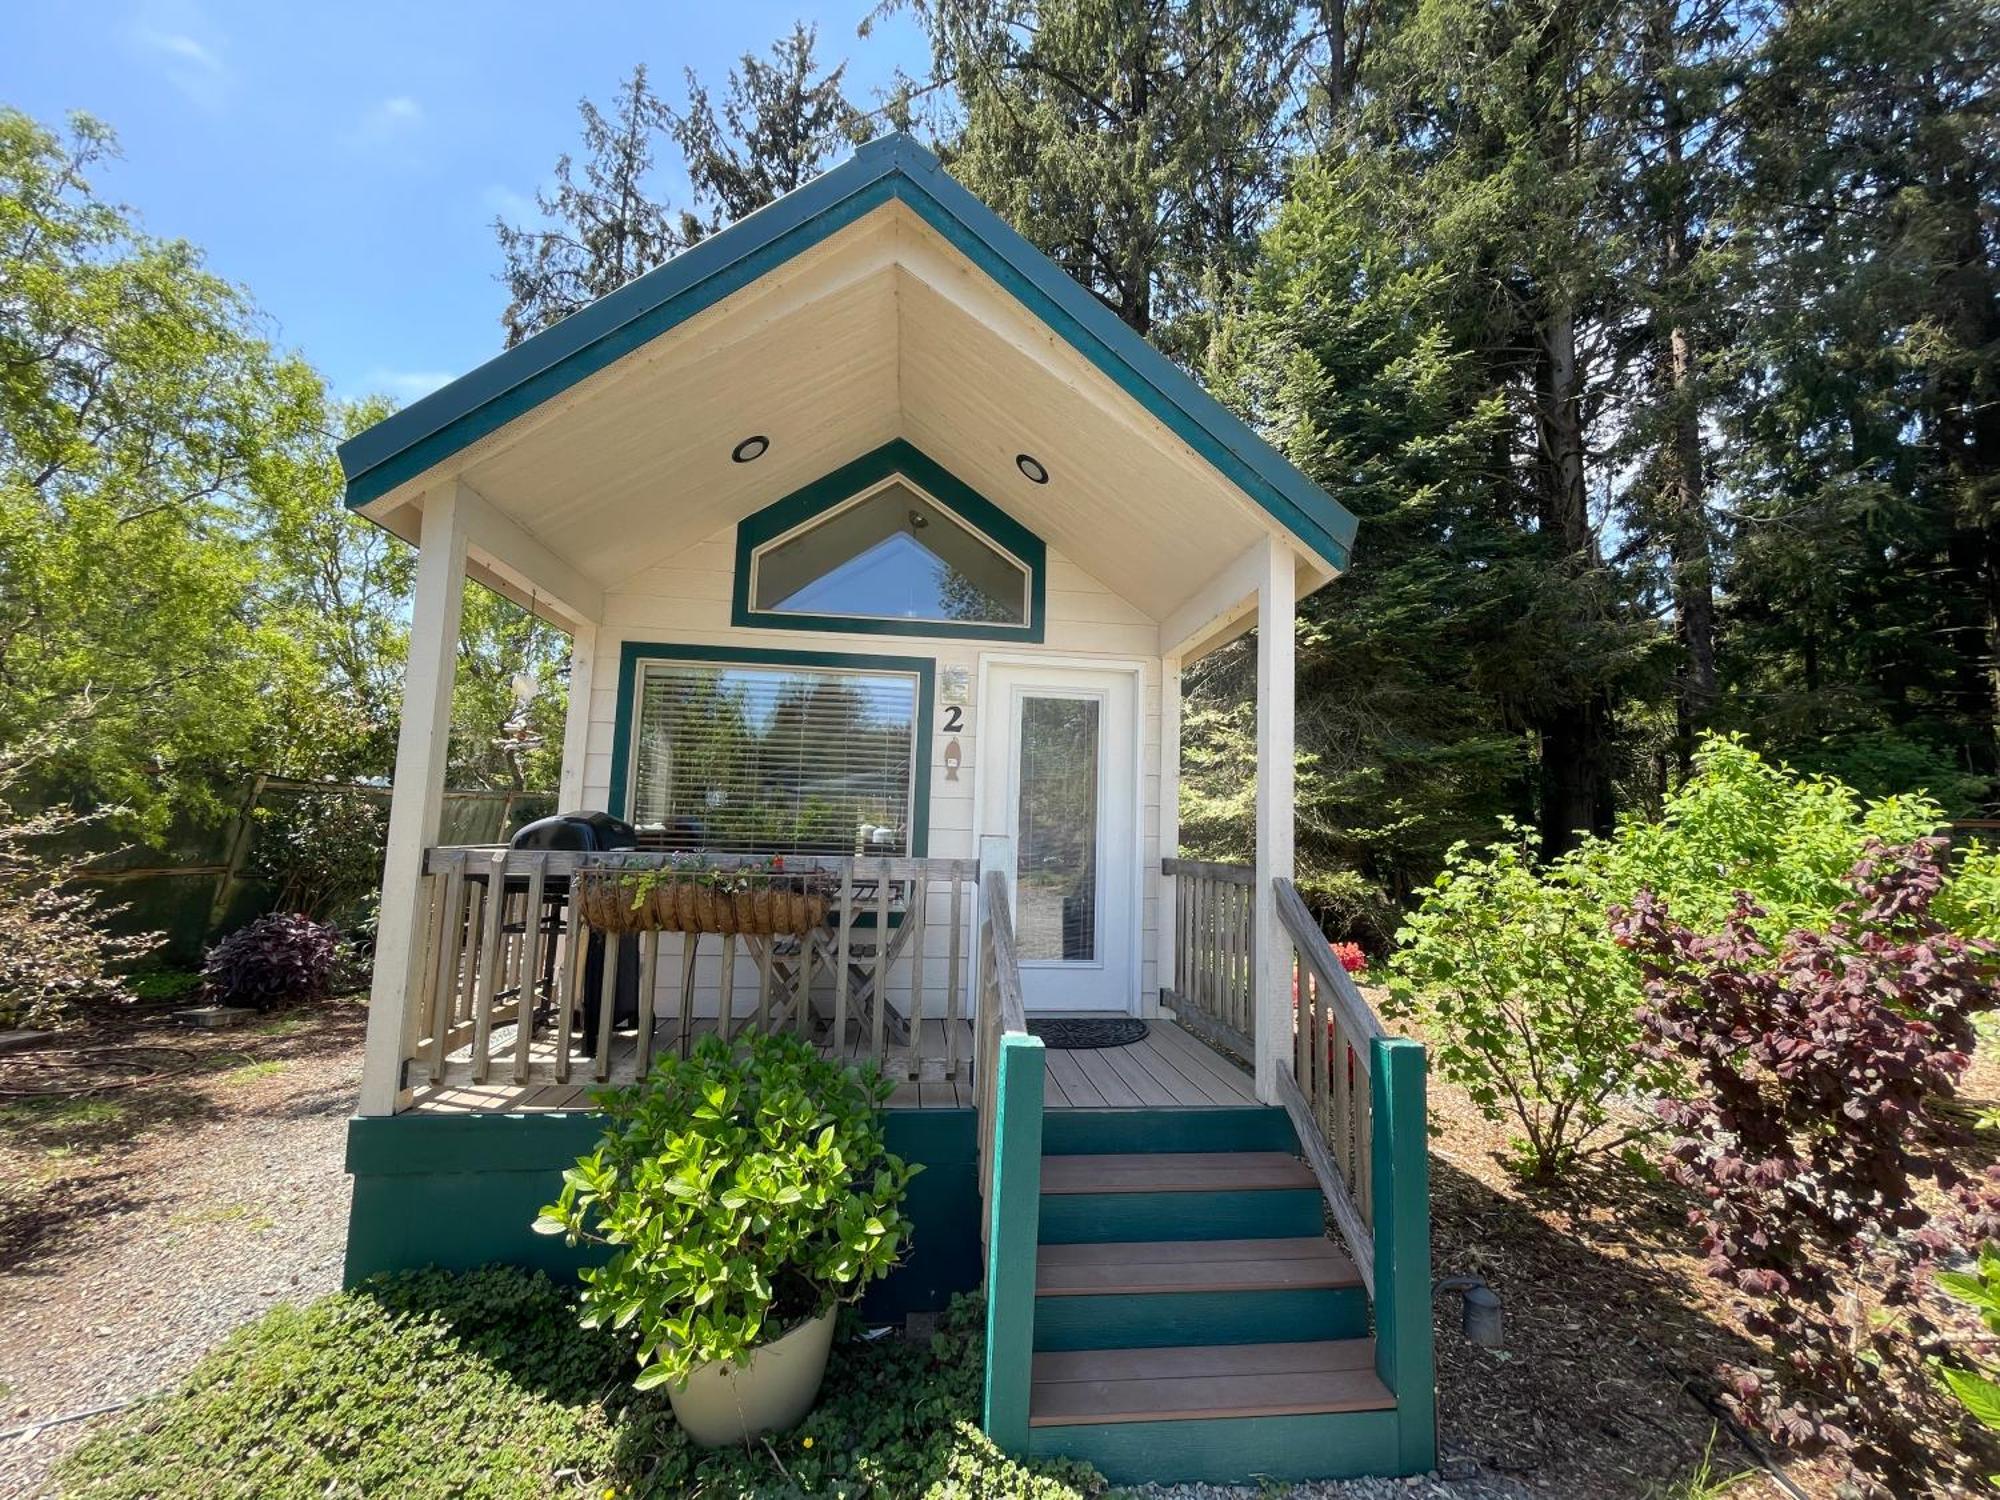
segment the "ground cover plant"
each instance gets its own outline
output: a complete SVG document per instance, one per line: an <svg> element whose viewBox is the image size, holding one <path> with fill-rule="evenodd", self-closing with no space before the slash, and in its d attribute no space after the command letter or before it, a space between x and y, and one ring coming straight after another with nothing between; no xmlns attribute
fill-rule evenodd
<svg viewBox="0 0 2000 1500"><path fill-rule="evenodd" d="M1078 1500L1104 1487L1091 1471L1074 1465L1022 1467L997 1453L977 1430L983 1312L969 1300L954 1307L931 1342L845 1341L837 1346L821 1403L801 1427L748 1450L697 1451L676 1430L662 1393L635 1393L626 1379L630 1346L606 1332L579 1327L577 1295L532 1272L489 1267L461 1275L432 1271L381 1278L302 1308L282 1307L242 1330L208 1356L182 1386L92 1438L60 1470L61 1494L98 1500L317 1500L346 1493L512 1500L566 1495L661 1500L803 1496L1018 1500Z"/></svg>

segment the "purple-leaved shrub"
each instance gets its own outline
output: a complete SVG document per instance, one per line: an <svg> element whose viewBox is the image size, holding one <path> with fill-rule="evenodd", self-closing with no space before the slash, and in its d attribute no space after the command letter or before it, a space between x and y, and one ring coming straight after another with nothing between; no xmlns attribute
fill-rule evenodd
<svg viewBox="0 0 2000 1500"><path fill-rule="evenodd" d="M1923 1363L1938 1347L1935 1301L1923 1295L1937 1259L1995 1231L1991 1178L1965 1175L1966 1128L1940 1105L1951 1099L1971 1060L1974 1016L1999 1004L2000 949L1948 930L1931 913L1946 876L1943 839L1925 838L1894 846L1872 841L1847 878L1853 894L1823 931L1794 931L1773 945L1757 933L1762 911L1745 895L1714 934L1683 927L1650 891L1611 912L1614 936L1641 960L1647 1003L1640 1016L1647 1055L1692 1068L1696 1087L1655 1106L1672 1134L1666 1171L1700 1197L1689 1218L1701 1235L1709 1274L1734 1289L1745 1327L1772 1346L1772 1370L1726 1370L1726 1400L1794 1452L1837 1452L1862 1488L1901 1487L1914 1469L1936 1458L1935 1436L1957 1420Z"/></svg>

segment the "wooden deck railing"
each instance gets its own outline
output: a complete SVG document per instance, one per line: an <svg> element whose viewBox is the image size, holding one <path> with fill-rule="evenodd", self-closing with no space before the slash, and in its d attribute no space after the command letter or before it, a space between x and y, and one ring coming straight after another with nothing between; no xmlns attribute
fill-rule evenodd
<svg viewBox="0 0 2000 1500"><path fill-rule="evenodd" d="M823 871L830 895L827 922L807 936L594 932L569 896L580 871L665 864L672 856L621 852L614 856L490 847L441 847L427 851L425 949L422 988L405 1010L404 1085L610 1081L631 1057L632 1077L644 1072L659 1047L685 1048L703 1031L789 1030L809 1036L832 1053L879 1064L896 1077L957 1080L972 1067L971 1029L964 999L969 890L978 877L976 860L900 858L791 858L786 875ZM638 1025L617 1026L621 991L629 1004L636 989ZM765 862L716 855L710 863L721 868Z"/></svg>
<svg viewBox="0 0 2000 1500"><path fill-rule="evenodd" d="M1374 1042L1388 1033L1330 949L1326 939L1290 880L1275 882L1277 913L1291 946L1295 1045L1291 1069L1279 1069L1278 1088L1340 1229L1373 1293L1374 1226L1372 1052Z"/></svg>
<svg viewBox="0 0 2000 1500"><path fill-rule="evenodd" d="M1027 1030L1007 875L991 858L979 884L980 976L977 1023L979 1167L986 1269L986 1362L981 1427L1003 1452L1026 1454L1034 1340L1036 1246L1038 1241L1043 1102L1045 1079L1043 1044Z"/></svg>
<svg viewBox="0 0 2000 1500"><path fill-rule="evenodd" d="M1332 951L1291 881L1278 878L1273 892L1278 925L1290 946L1294 1053L1275 1068L1277 1099L1286 1108L1341 1236L1345 1239L1374 1305L1376 1374L1396 1397L1395 1422L1398 1473L1420 1473L1436 1463L1435 1399L1430 1242L1429 1173L1425 1051L1413 1040L1390 1036Z"/></svg>
<svg viewBox="0 0 2000 1500"><path fill-rule="evenodd" d="M1212 1044L1247 1061L1254 1057L1256 972L1253 909L1254 873L1247 867L1173 858L1162 860L1162 873L1175 879L1174 915L1175 927L1173 986L1165 1000L1182 1023Z"/></svg>

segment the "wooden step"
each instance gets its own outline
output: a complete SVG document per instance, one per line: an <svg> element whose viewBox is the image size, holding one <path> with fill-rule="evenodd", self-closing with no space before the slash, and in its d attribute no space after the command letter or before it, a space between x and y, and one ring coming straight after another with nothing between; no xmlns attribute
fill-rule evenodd
<svg viewBox="0 0 2000 1500"><path fill-rule="evenodd" d="M1244 1152L1093 1154L1045 1157L1042 1162L1041 1189L1044 1195L1317 1190L1316 1178L1301 1160L1281 1151Z"/></svg>
<svg viewBox="0 0 2000 1500"><path fill-rule="evenodd" d="M1039 1297L1121 1294L1172 1294L1354 1287L1361 1283L1351 1259L1325 1238L1291 1238L1188 1241L1056 1244L1038 1247L1036 1292Z"/></svg>
<svg viewBox="0 0 2000 1500"><path fill-rule="evenodd" d="M1135 1349L1102 1349L1039 1353L1033 1357L1030 1427L1305 1415L1394 1409L1394 1397L1375 1374L1373 1340L1361 1338L1329 1341Z"/></svg>

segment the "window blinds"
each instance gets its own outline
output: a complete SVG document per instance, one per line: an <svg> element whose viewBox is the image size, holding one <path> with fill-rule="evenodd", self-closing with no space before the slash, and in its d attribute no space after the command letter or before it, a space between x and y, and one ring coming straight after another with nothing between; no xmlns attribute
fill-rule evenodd
<svg viewBox="0 0 2000 1500"><path fill-rule="evenodd" d="M652 841L679 848L755 853L906 854L910 838L918 683L914 675L825 669L654 662L642 664L634 731L633 820Z"/></svg>

